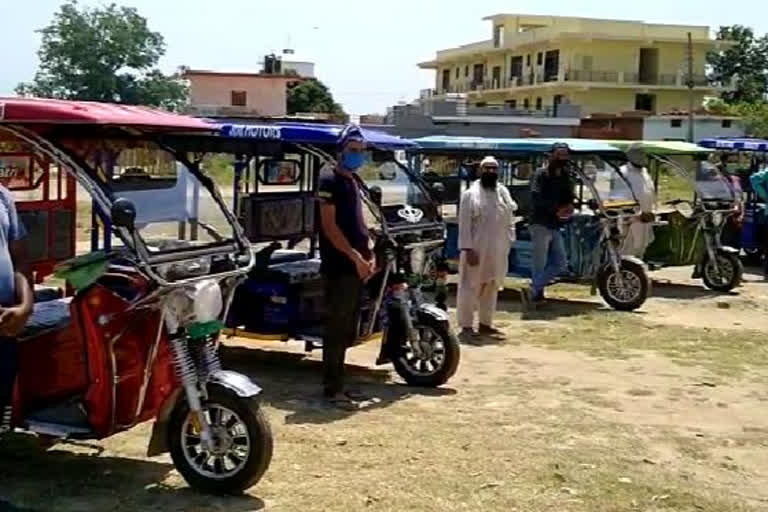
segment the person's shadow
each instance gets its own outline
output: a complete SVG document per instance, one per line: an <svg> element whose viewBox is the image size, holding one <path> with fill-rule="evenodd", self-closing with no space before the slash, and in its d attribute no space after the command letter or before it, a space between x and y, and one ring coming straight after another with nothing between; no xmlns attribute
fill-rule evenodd
<svg viewBox="0 0 768 512"><path fill-rule="evenodd" d="M213 502L223 510L235 512L262 510L265 504L260 498L245 496L216 497L200 493L188 488L172 488L162 483L174 465L164 462L101 455L96 444L88 454L87 443L78 443L78 453L67 450L66 444L46 450L41 448L35 437L27 435L5 436L0 444L0 512L39 512L75 510L163 510L167 511L208 510Z"/></svg>
<svg viewBox="0 0 768 512"><path fill-rule="evenodd" d="M223 346L222 358L226 367L250 376L263 389L261 400L278 409L288 412L285 422L292 424L324 424L334 422L356 414L384 408L413 396L442 396L456 394L455 390L446 387L436 388L418 388L392 382L390 367L373 368L347 363L345 367L346 380L350 386L360 390L366 398L354 409L335 407L324 400L321 393L322 361L307 358L302 354L257 349L238 346Z"/></svg>

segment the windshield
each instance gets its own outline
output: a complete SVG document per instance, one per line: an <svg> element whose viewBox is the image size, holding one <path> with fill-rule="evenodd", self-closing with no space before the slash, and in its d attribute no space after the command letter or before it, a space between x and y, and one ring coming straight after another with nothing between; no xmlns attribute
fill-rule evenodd
<svg viewBox="0 0 768 512"><path fill-rule="evenodd" d="M135 225L140 236L151 251L159 251L192 245L201 246L234 239L234 228L227 219L224 212L213 196L187 168L170 153L148 142L124 141L109 141L109 147L95 148L87 146L78 140L77 150L88 151L85 156L89 164L98 174L106 191L112 195L113 199L126 198L134 204L136 211Z"/></svg>
<svg viewBox="0 0 768 512"><path fill-rule="evenodd" d="M697 161L695 180L696 178L696 189L702 200L726 200L731 201L735 199L735 188L737 185L736 181L731 181L728 176L721 173L716 166L707 161Z"/></svg>
<svg viewBox="0 0 768 512"><path fill-rule="evenodd" d="M576 164L582 171L578 181L587 180L589 183L579 183L577 194L583 204L593 199L601 203L605 208L612 208L632 206L637 205L637 198L644 186L646 190L649 184L652 191L652 184L649 180L645 182L640 174L636 176L626 171L624 167L618 169L608 162L596 156L581 156L573 158Z"/></svg>
<svg viewBox="0 0 768 512"><path fill-rule="evenodd" d="M431 199L422 184L415 180L399 165L395 162L374 162L370 160L361 170L359 175L365 183L369 190L381 189L381 205L389 224L433 222L438 220L438 207Z"/></svg>

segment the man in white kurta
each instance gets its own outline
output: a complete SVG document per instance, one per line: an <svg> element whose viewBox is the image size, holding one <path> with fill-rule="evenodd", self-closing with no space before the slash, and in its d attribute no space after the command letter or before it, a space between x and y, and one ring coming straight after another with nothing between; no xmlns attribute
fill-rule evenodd
<svg viewBox="0 0 768 512"><path fill-rule="evenodd" d="M498 289L502 287L507 272L509 251L515 238L515 213L517 206L506 187L498 183L498 163L494 157L486 157L481 161L479 178L462 194L459 215L459 247L461 251L457 305L458 322L464 337L474 335L473 324L475 311L479 317L479 335L495 337L502 337L502 333L493 327L493 317L496 309Z"/></svg>
<svg viewBox="0 0 768 512"><path fill-rule="evenodd" d="M628 159L628 163L620 167L619 171L627 181L639 204L642 215L638 217L633 217L628 220L625 226L625 236L620 250L620 254L642 258L647 248L652 242L654 238L652 221L654 217L653 213L656 199L654 185L646 168L647 157L641 145L633 144L626 152ZM614 199L618 194L614 188L611 194ZM625 198L631 197L627 191ZM626 188L625 183L620 184Z"/></svg>

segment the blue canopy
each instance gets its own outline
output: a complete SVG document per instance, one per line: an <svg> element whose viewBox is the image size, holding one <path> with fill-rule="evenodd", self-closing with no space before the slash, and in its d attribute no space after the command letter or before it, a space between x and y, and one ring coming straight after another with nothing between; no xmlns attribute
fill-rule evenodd
<svg viewBox="0 0 768 512"><path fill-rule="evenodd" d="M273 124L222 124L218 126L218 135L222 137L305 144L318 145L336 145L339 141L339 135L344 127L339 125L282 122ZM368 144L379 150L403 150L417 147L412 141L373 130L360 129Z"/></svg>
<svg viewBox="0 0 768 512"><path fill-rule="evenodd" d="M720 138L707 138L699 141L698 144L703 147L713 149L741 151L747 151L768 152L768 140L753 138L737 138L724 137Z"/></svg>
<svg viewBox="0 0 768 512"><path fill-rule="evenodd" d="M413 140L419 147L428 152L437 152L441 151L453 152L462 151L524 153L549 153L555 143L564 143L568 145L572 153L601 154L608 154L623 155L621 150L609 144L599 141L581 139L525 138L497 138L450 136L429 136Z"/></svg>

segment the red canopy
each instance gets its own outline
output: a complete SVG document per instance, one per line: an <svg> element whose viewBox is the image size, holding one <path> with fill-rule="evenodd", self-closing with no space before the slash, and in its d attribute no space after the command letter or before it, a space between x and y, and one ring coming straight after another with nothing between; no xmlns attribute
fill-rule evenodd
<svg viewBox="0 0 768 512"><path fill-rule="evenodd" d="M210 131L216 129L214 125L193 117L179 115L145 107L92 102L45 99L21 98L0 98L0 123L31 124L60 124L132 126L165 131Z"/></svg>

